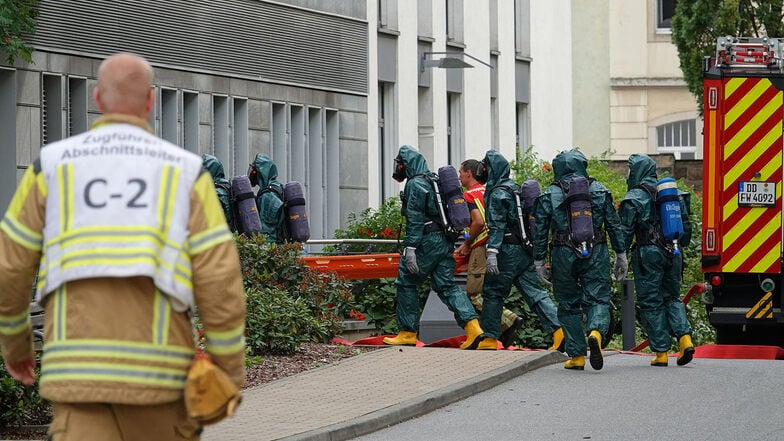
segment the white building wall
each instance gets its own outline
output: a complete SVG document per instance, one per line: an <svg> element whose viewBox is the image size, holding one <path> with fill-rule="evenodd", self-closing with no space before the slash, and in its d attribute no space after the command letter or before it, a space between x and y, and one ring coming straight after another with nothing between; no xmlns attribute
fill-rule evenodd
<svg viewBox="0 0 784 441"><path fill-rule="evenodd" d="M374 30L378 21L378 2L374 1L367 1L367 14L369 26L368 51L368 77L369 93L367 98L368 144L368 201L378 201L380 198L381 191L377 177L378 169L377 164L380 164L379 138L378 133L379 122L378 113L379 99L377 91L378 87L378 47L377 38Z"/></svg>
<svg viewBox="0 0 784 441"><path fill-rule="evenodd" d="M498 90L499 144L497 148L506 158L511 159L515 157L516 139L516 131L515 110L516 104L514 92L515 86L515 61L514 20L508 19L514 16L514 2L498 0L498 47L500 54L498 58Z"/></svg>
<svg viewBox="0 0 784 441"><path fill-rule="evenodd" d="M468 58L464 59L475 67L464 69L463 107L464 111L464 149L466 157L482 159L485 153L490 147L492 136L491 109L490 104L491 68ZM481 60L486 63L490 64L489 2L484 0L479 2L466 2L464 35L466 47L465 52Z"/></svg>
<svg viewBox="0 0 784 441"><path fill-rule="evenodd" d="M573 62L580 62L579 55L576 60L571 45L571 2L567 0L531 1L531 4L531 99L531 133L534 150L541 159L551 160L558 151L571 148L573 141L572 101L573 93L572 74Z"/></svg>

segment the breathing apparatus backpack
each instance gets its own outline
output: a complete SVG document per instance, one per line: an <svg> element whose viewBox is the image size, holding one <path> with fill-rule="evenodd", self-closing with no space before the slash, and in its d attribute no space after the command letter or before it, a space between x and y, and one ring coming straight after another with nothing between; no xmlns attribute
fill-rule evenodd
<svg viewBox="0 0 784 441"><path fill-rule="evenodd" d="M302 243L307 241L310 237L310 233L307 213L305 207L305 202L304 193L301 184L295 180L285 183L283 191L274 186L270 185L259 191L257 198L263 194L270 192L274 193L283 203L284 217L284 221L282 227L277 232L277 238L279 242L285 242L294 241Z"/></svg>
<svg viewBox="0 0 784 441"><path fill-rule="evenodd" d="M237 230L235 218L232 206L232 191L230 182L224 180L220 180L213 183L216 189L216 193L220 202L229 227L231 232L236 232Z"/></svg>
<svg viewBox="0 0 784 441"><path fill-rule="evenodd" d="M231 180L231 204L234 223L237 232L251 235L261 233L261 224L251 184L247 175L234 176Z"/></svg>
<svg viewBox="0 0 784 441"><path fill-rule="evenodd" d="M563 205L566 205L568 216L569 240L569 244L581 258L588 258L591 253L595 239L594 234L592 210L590 194L589 189L591 180L582 176L573 176L566 187L563 182L558 181L558 184L562 189L566 195Z"/></svg>
<svg viewBox="0 0 784 441"><path fill-rule="evenodd" d="M439 168L437 175L429 174L417 175L423 177L431 183L436 199L436 204L438 211L438 222L442 228L448 240L453 243L457 241L464 233L465 228L470 224L470 215L467 203L464 198L462 190L456 169L449 164Z"/></svg>
<svg viewBox="0 0 784 441"><path fill-rule="evenodd" d="M498 185L491 190L491 192L500 189L505 191L512 196L514 201L515 201L517 222L516 228L512 228L512 233L519 239L524 248L531 250L533 249L533 245L531 231L528 225L528 216L526 213L525 201L522 196L522 187L518 190L508 185ZM530 207L527 212L530 213Z"/></svg>
<svg viewBox="0 0 784 441"><path fill-rule="evenodd" d="M655 223L652 241L661 247L671 252L675 255L681 254L679 247L679 241L682 237L684 233L684 229L680 204L680 196L676 180L670 177L666 177L658 180L656 188L645 184L638 184L632 188L643 188L650 196L654 203L653 214L653 219Z"/></svg>
<svg viewBox="0 0 784 441"><path fill-rule="evenodd" d="M522 209L525 220L526 233L532 242L535 233L535 224L533 214L533 206L535 201L541 194L541 188L538 181L534 179L530 179L525 181L524 181L520 188L520 195L523 205Z"/></svg>

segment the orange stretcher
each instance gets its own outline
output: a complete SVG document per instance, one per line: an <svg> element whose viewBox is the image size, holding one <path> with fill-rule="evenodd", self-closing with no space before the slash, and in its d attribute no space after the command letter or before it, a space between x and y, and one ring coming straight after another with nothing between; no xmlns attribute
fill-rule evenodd
<svg viewBox="0 0 784 441"><path fill-rule="evenodd" d="M344 279L351 280L387 278L397 277L400 254L396 253L385 254L342 255L338 256L309 256L300 258L310 267L320 272L333 272ZM467 272L468 258L454 253L455 265L455 275Z"/></svg>

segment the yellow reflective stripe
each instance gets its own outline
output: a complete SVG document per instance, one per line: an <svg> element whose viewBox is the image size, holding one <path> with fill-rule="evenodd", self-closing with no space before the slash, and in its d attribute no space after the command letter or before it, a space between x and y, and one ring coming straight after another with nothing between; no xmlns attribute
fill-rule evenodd
<svg viewBox="0 0 784 441"><path fill-rule="evenodd" d="M74 163L57 164L57 175L60 200L60 225L61 231L67 231L71 229L73 225L74 195L73 187L74 183L73 175Z"/></svg>
<svg viewBox="0 0 784 441"><path fill-rule="evenodd" d="M191 255L196 255L218 244L226 241L233 240L233 236L227 227L227 225L224 221L223 224L209 228L192 235L189 239L188 246Z"/></svg>
<svg viewBox="0 0 784 441"><path fill-rule="evenodd" d="M44 347L43 361L47 361L68 358L98 358L135 360L147 362L165 363L180 367L186 367L190 365L195 349L178 346L170 346L139 342L129 342L101 339L79 339L48 343Z"/></svg>
<svg viewBox="0 0 784 441"><path fill-rule="evenodd" d="M38 252L42 250L43 235L28 228L13 218L7 215L0 222L0 229L8 235L11 240L23 247Z"/></svg>
<svg viewBox="0 0 784 441"><path fill-rule="evenodd" d="M207 352L218 355L226 355L236 353L244 350L245 340L244 341L245 323L233 329L224 331L205 331L206 343Z"/></svg>
<svg viewBox="0 0 784 441"><path fill-rule="evenodd" d="M24 311L18 315L8 316L4 316L0 315L0 334L5 335L14 335L27 330L31 322L30 318L29 311Z"/></svg>
<svg viewBox="0 0 784 441"><path fill-rule="evenodd" d="M170 227L172 214L174 210L177 184L179 180L181 172L180 168L175 168L167 164L162 171L161 180L159 189L157 213L158 223L161 231L164 235L168 233Z"/></svg>
<svg viewBox="0 0 784 441"><path fill-rule="evenodd" d="M170 305L167 296L162 294L157 288L155 292L154 306L152 328L153 344L162 345L168 342L171 311Z"/></svg>
<svg viewBox="0 0 784 441"><path fill-rule="evenodd" d="M54 341L61 341L66 339L66 317L67 297L66 284L60 286L54 294L54 298L52 302L52 306L54 330Z"/></svg>
<svg viewBox="0 0 784 441"><path fill-rule="evenodd" d="M156 241L159 246L166 246L177 249L181 249L181 245L170 240L158 230L151 226L131 226L113 225L111 226L95 226L78 228L64 233L47 241L46 245L49 246L58 244L65 246L82 243L87 243L99 240L115 242L120 242L138 240L138 236L147 237Z"/></svg>
<svg viewBox="0 0 784 441"><path fill-rule="evenodd" d="M36 175L32 166L28 167L21 180L7 209L6 216L16 219L21 212L25 203L29 196L29 194L36 182ZM41 176L42 174L37 175Z"/></svg>
<svg viewBox="0 0 784 441"><path fill-rule="evenodd" d="M144 366L120 363L70 362L63 363L55 361L42 364L41 375L41 385L48 382L80 380L94 382L115 382L141 384L177 388L184 387L187 373L186 369L177 369L152 366Z"/></svg>

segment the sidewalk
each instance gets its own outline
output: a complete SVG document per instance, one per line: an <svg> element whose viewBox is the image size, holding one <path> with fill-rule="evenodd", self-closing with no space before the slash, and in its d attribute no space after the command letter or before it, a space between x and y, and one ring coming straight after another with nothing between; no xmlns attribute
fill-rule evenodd
<svg viewBox="0 0 784 441"><path fill-rule="evenodd" d="M366 353L332 364L245 390L243 402L235 416L216 425L207 427L202 436L203 441L258 440L347 440L419 416L488 389L529 371L565 360L565 355L555 351L463 351L451 348L417 347L389 347Z"/></svg>

